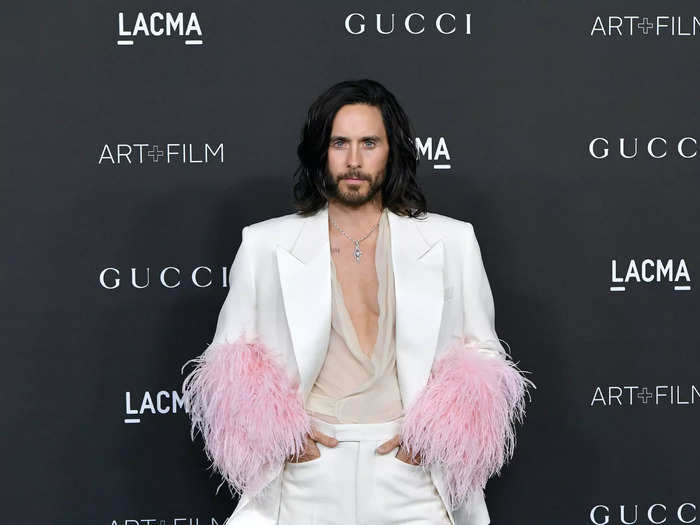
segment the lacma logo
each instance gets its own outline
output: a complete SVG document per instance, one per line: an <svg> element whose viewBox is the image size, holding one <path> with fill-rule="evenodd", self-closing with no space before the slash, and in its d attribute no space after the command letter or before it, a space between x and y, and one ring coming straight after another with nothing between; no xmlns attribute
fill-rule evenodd
<svg viewBox="0 0 700 525"><path fill-rule="evenodd" d="M416 137L415 142L418 153L430 161L435 162L432 169L439 170L447 170L451 169L450 158L449 152L444 137L440 137L433 142L433 137L428 137L423 139Z"/></svg>
<svg viewBox="0 0 700 525"><path fill-rule="evenodd" d="M132 21L124 12L118 12L118 36L117 46L129 46L134 45L134 37L144 38L185 37L184 45L203 45L202 32L196 13L191 12L185 21L185 13L155 12L148 14L138 12Z"/></svg>
<svg viewBox="0 0 700 525"><path fill-rule="evenodd" d="M132 393L128 391L125 392L125 412L124 423L128 424L141 423L141 416L145 414L152 415L176 413L180 411L185 411L184 404L184 399L179 391L174 390L172 391L160 391L153 393L146 391L138 397L135 393L132 401Z"/></svg>
<svg viewBox="0 0 700 525"><path fill-rule="evenodd" d="M639 262L632 258L627 264L624 271L625 263L620 263L624 275L618 273L618 262L615 258L611 260L612 284L610 288L610 292L621 292L626 291L628 283L642 284L647 283L672 283L674 291L691 291L689 272L684 259L674 262L673 258L665 261L658 259L645 259Z"/></svg>

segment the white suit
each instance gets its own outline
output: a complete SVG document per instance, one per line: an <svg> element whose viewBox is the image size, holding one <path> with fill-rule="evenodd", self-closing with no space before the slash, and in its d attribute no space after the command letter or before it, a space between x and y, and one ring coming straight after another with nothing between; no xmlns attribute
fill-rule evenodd
<svg viewBox="0 0 700 525"><path fill-rule="evenodd" d="M279 508L279 485L285 457L302 434L300 425L293 433L295 438L283 437L283 430L269 444L251 435L255 425L294 430L292 422L275 420L273 413L294 413L303 419L302 407L324 362L331 326L331 289L328 205L312 216L285 215L246 226L242 231L242 242L230 271L230 289L221 309L210 353L218 351L217 357L199 356L197 369L182 385L195 428L203 429L207 454L234 490L242 492L241 501L226 525L275 525ZM490 521L483 490L486 478L496 472L513 453L513 422L523 416L523 394L529 382L509 359L496 334L493 299L472 224L430 212L424 220L400 216L388 210L396 299L396 361L402 401L414 423L411 436L429 465L431 476L454 525L487 525ZM239 370L235 355L241 355L241 333L259 337L268 368L269 386L289 380L286 393L272 392L253 398L269 409L263 412L246 407L247 403L227 404L231 399L247 399L254 395L253 386L243 387L244 373L230 382L231 370ZM424 430L450 424L455 435L438 446L442 432ZM419 400L431 379L435 395ZM288 407L289 392L298 392L298 406ZM265 459L258 468L249 463L256 454ZM446 364L437 373L434 367L442 355ZM453 509L451 495L460 495L460 505ZM494 443L482 444L486 435L495 436ZM460 413L446 409L460 402ZM464 369L464 382L453 375ZM250 361L245 361L244 370L251 370ZM245 523L236 519L245 513ZM250 477L251 484L239 488Z"/></svg>

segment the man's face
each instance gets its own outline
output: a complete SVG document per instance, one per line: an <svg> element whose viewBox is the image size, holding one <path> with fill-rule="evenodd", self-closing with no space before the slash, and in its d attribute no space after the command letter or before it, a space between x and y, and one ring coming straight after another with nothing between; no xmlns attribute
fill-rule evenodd
<svg viewBox="0 0 700 525"><path fill-rule="evenodd" d="M326 168L326 189L330 199L335 199L344 205L358 207L373 199L380 190L384 179L390 150L381 113L378 107L363 104L350 104L344 106L337 112L333 122L328 150L328 160Z"/></svg>

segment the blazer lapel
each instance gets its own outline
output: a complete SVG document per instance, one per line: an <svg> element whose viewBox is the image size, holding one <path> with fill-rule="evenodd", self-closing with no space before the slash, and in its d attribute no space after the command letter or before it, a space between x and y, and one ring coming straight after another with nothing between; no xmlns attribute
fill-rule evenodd
<svg viewBox="0 0 700 525"><path fill-rule="evenodd" d="M276 251L280 282L283 298L285 312L299 373L304 403L324 362L330 337L331 321L330 245L328 231L327 203L324 208L304 220L301 230L291 252L278 245Z"/></svg>
<svg viewBox="0 0 700 525"><path fill-rule="evenodd" d="M442 239L429 243L418 228L415 219L399 216L388 210L396 299L396 339L398 379L403 402L405 407L411 402L428 379L436 349L437 340L442 317L444 249ZM305 402L323 365L330 337L331 321L330 247L328 231L328 204L312 216L305 219L296 241L290 251L278 245L276 251L280 283L286 316L299 373L302 393Z"/></svg>
<svg viewBox="0 0 700 525"><path fill-rule="evenodd" d="M428 380L435 354L442 317L444 286L443 282L444 250L442 239L430 243L424 237L417 224L417 220L397 215L389 210L389 216L396 301L396 327L397 371L404 408L407 408Z"/></svg>

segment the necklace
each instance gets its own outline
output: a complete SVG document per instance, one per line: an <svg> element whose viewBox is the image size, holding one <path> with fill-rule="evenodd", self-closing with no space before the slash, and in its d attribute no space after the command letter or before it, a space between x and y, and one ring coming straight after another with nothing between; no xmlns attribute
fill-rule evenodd
<svg viewBox="0 0 700 525"><path fill-rule="evenodd" d="M335 222L329 215L329 218L334 227L340 231L343 235L353 242L355 247L353 253L354 256L357 263L361 262L360 261L360 257L364 253L360 250L359 243L364 240L376 229L379 224L379 220L370 230L370 231L361 238L356 240L349 235L338 225Z"/></svg>

